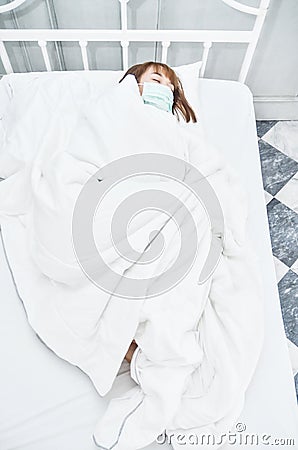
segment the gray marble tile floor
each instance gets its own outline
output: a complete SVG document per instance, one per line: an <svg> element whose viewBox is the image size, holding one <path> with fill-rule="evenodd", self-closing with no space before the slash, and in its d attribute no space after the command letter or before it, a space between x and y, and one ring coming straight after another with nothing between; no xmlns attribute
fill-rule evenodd
<svg viewBox="0 0 298 450"><path fill-rule="evenodd" d="M298 121L256 121L259 149L264 191L266 202L273 258L275 267L281 309L286 336L290 342L288 342L292 360L292 364L295 368L294 373L298 370ZM295 383L298 402L298 371L295 375Z"/></svg>

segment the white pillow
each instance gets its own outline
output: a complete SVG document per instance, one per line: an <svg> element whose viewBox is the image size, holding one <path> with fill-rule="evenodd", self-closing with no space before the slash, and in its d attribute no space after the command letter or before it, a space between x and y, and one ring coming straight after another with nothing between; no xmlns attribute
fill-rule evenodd
<svg viewBox="0 0 298 450"><path fill-rule="evenodd" d="M201 68L202 66L202 61L197 61L197 62L190 64L183 65L174 67L175 66L171 66L172 68L177 74L179 78L190 81L192 77L192 79L196 79L199 77Z"/></svg>
<svg viewBox="0 0 298 450"><path fill-rule="evenodd" d="M62 84L66 79L70 86L72 86L78 90L76 92L79 98L85 91L87 84L95 88L102 91L111 86L119 81L124 71L97 70L91 71L86 71L81 70L77 71L63 71L41 72L14 73L3 76L0 83L6 85L12 93L12 98L23 95L25 91L33 86L37 89L42 85L51 86L52 83L56 84L61 80ZM91 90L91 95L94 93Z"/></svg>
<svg viewBox="0 0 298 450"><path fill-rule="evenodd" d="M51 80L61 79L62 82L66 76L71 86L73 85L79 98L81 95L86 94L86 82L92 87L90 95L94 95L94 90L97 92L106 89L119 81L126 71L122 70L115 71L109 70L92 70L88 71L81 70L77 71L66 71L40 72L14 73L3 76L0 82L0 85L4 85L7 90L11 91L11 96L14 97L21 94L34 84L37 89L40 84L45 82L49 87ZM180 79L187 97L191 97L196 89L199 76L199 72L202 65L202 60L195 63L172 67ZM0 93L0 104L2 103L1 92Z"/></svg>
<svg viewBox="0 0 298 450"><path fill-rule="evenodd" d="M53 72L40 72L14 73L3 76L0 82L0 106L5 104L5 108L0 108L1 119L0 124L0 150L14 147L16 153L18 136L22 133L25 127L31 130L31 120L35 121L38 116L38 128L34 129L31 138L36 140L41 138L45 128L44 126L55 114L55 108L59 103L62 94L67 91L69 96L69 100L70 110L78 108L89 101L96 95L117 83L122 75L123 71L55 71ZM20 147L16 155L21 161L27 157L22 154L22 148ZM69 112L65 107L67 115ZM9 98L6 97L9 92Z"/></svg>
<svg viewBox="0 0 298 450"><path fill-rule="evenodd" d="M198 122L199 122L200 111L199 110L199 82L200 70L202 66L202 61L197 61L197 62L190 64L174 67L172 68L180 79L182 83L183 89L187 100L193 109L196 115ZM184 120L181 120L181 124L183 124ZM190 121L188 125L192 123Z"/></svg>
<svg viewBox="0 0 298 450"><path fill-rule="evenodd" d="M4 105L1 116L0 139L0 150L4 142L6 131L10 129L16 123L22 119L28 106L28 99L35 96L36 92L44 91L47 95L47 99L51 98L52 108L55 103L55 97L58 103L61 93L61 85L66 85L72 92L74 102L79 106L90 100L96 95L119 82L126 71L120 70L116 71L108 70L92 70L88 71L80 70L78 71L29 72L27 73L14 73L3 76L0 82L0 105ZM199 61L195 63L173 67L181 81L188 101L198 116L198 88L199 72L203 61ZM39 105L38 115L42 112ZM7 92L10 98L8 103ZM34 104L29 106L34 109Z"/></svg>

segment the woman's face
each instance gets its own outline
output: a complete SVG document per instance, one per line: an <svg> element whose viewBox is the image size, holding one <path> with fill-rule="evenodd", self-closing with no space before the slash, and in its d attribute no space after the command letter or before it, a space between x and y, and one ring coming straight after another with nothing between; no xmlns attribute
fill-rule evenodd
<svg viewBox="0 0 298 450"><path fill-rule="evenodd" d="M168 86L173 91L174 91L174 87L170 80L164 74L162 70L160 69L156 71L156 70L153 65L144 72L140 78L139 83L150 82L155 83L159 83ZM140 95L142 95L143 90L143 86L139 84L138 88L139 86Z"/></svg>

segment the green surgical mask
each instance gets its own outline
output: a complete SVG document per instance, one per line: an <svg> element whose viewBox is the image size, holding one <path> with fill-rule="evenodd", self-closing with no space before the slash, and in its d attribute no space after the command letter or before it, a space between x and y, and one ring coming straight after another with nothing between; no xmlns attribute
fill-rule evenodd
<svg viewBox="0 0 298 450"><path fill-rule="evenodd" d="M138 83L139 85L143 85L142 97L145 104L149 104L168 112L172 112L172 108L174 99L174 96L172 91L169 87L164 85L151 82L146 82L142 83Z"/></svg>

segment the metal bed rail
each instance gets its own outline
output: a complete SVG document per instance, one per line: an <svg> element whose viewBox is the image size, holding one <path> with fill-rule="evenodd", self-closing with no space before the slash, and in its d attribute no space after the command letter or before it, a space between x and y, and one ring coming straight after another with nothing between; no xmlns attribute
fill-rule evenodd
<svg viewBox="0 0 298 450"><path fill-rule="evenodd" d="M55 42L56 52L61 41L77 42L80 47L84 70L90 70L87 49L88 43L93 41L102 42L120 42L122 50L122 66L124 71L128 69L128 50L130 42L160 42L162 47L161 61L166 63L169 48L172 42L190 42L203 44L202 64L200 70L199 76L204 77L206 67L210 50L213 43L248 43L247 48L241 66L238 81L244 83L246 79L263 26L269 6L270 0L261 0L258 8L245 5L234 0L220 0L237 11L255 16L255 21L253 29L248 31L224 30L151 30L128 29L127 10L129 0L120 0L121 29L90 30L86 29L0 29L0 56L6 73L13 73L13 68L4 42L14 41L21 42L37 42L40 47L46 70L53 71L47 47L47 42ZM0 7L0 13L11 11L29 0L14 0L9 3ZM48 10L52 27L55 16L51 14L51 8L47 1ZM61 51L59 51L60 71L65 66L61 64Z"/></svg>

